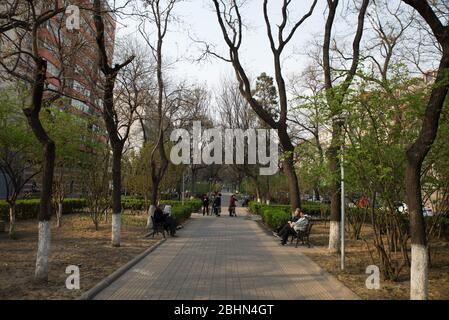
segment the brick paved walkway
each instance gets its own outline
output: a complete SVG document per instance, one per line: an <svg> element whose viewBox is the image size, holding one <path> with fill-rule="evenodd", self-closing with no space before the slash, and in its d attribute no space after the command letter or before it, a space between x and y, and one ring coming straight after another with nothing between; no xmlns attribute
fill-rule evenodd
<svg viewBox="0 0 449 320"><path fill-rule="evenodd" d="M283 247L254 221L245 218L245 209L238 208L238 217L234 218L224 215L219 217L194 214L184 229L179 231L179 238L170 238L108 287L97 295L95 299L357 299L356 295L333 277L326 273L311 260L292 246Z"/></svg>

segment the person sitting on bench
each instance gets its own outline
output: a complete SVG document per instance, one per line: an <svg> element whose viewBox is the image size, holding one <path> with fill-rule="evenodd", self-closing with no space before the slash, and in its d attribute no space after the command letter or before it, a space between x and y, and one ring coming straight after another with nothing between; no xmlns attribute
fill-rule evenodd
<svg viewBox="0 0 449 320"><path fill-rule="evenodd" d="M153 214L154 223L158 224L161 223L165 223L165 220L166 218L162 210L159 206L156 206L156 208Z"/></svg>
<svg viewBox="0 0 449 320"><path fill-rule="evenodd" d="M174 234L176 233L177 225L176 219L173 218L171 214L171 209L172 209L170 205L165 205L163 213L164 213L164 229L168 231L172 237L178 237Z"/></svg>
<svg viewBox="0 0 449 320"><path fill-rule="evenodd" d="M279 237L281 237L281 244L284 245L287 243L288 237L302 231L305 231L309 222L308 218L298 207L295 211L295 215L292 221L288 221L281 229L278 234Z"/></svg>

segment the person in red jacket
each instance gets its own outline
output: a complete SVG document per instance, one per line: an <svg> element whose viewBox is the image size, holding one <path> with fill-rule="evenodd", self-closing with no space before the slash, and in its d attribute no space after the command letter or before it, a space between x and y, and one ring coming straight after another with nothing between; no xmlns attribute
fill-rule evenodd
<svg viewBox="0 0 449 320"><path fill-rule="evenodd" d="M234 194L232 195L231 195L229 203L229 214L232 218L232 216L236 217L235 206L236 208L236 200L237 200Z"/></svg>

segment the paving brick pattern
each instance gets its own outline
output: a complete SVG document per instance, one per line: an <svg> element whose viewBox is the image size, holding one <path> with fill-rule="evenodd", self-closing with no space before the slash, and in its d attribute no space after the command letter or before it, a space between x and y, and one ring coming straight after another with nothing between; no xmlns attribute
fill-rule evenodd
<svg viewBox="0 0 449 320"><path fill-rule="evenodd" d="M292 245L283 247L256 222L246 217L245 209L238 208L238 217L234 218L224 215L219 217L194 214L184 229L179 231L179 238L170 238L113 283L97 295L94 299L210 299L214 300L281 299L358 299L356 295L333 277L325 272L317 265Z"/></svg>

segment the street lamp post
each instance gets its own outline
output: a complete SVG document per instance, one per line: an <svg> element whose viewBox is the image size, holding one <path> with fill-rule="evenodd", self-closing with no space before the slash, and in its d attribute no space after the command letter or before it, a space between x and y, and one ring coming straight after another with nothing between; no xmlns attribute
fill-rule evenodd
<svg viewBox="0 0 449 320"><path fill-rule="evenodd" d="M341 200L340 198L341 206L340 237L341 237L340 241L341 265L341 270L345 270L345 181L344 158L345 133L344 126L347 120L347 115L341 114L339 121L341 121L342 127L342 133L340 149L341 154L340 155L340 164L341 184L341 188L340 192Z"/></svg>
<svg viewBox="0 0 449 320"><path fill-rule="evenodd" d="M184 207L185 195L185 172L183 172L182 181L182 204Z"/></svg>

